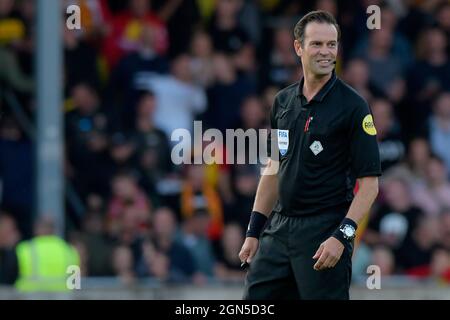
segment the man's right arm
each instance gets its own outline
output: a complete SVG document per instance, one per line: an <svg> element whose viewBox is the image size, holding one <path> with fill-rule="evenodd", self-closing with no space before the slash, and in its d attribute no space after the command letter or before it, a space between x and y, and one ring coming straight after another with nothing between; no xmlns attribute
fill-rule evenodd
<svg viewBox="0 0 450 320"><path fill-rule="evenodd" d="M269 159L267 166L259 182L257 190L253 207L253 211L256 211L263 214L268 218L275 205L278 198L278 179L277 174L272 174L273 170L273 166L278 166L278 162L274 160Z"/></svg>
<svg viewBox="0 0 450 320"><path fill-rule="evenodd" d="M272 108L270 112L270 126L272 130L269 133L267 143L268 151L270 151L268 162L266 167L259 182L251 215L244 243L239 254L240 259L243 267L250 263L257 250L259 243L259 236L262 231L264 226L274 207L278 198L278 178L277 174L279 166L278 156L275 158L271 157L279 154L277 149L273 155L273 146L277 145L273 139L276 135L272 136L272 131L277 129L277 125L276 118L278 102L277 102L279 95L276 95Z"/></svg>
<svg viewBox="0 0 450 320"><path fill-rule="evenodd" d="M267 149L269 157L268 161L260 180L258 186L253 207L253 212L258 212L268 217L269 217L275 205L278 198L278 175L277 175L279 167L279 152L277 146L277 134L275 130L278 128L276 118L279 102L279 93L275 97L272 108L271 108L269 117L271 130L269 132L267 138Z"/></svg>
<svg viewBox="0 0 450 320"><path fill-rule="evenodd" d="M266 221L274 207L278 198L278 179L273 166L277 166L278 162L273 160L269 160L268 164L259 182L254 203L253 210L251 214L249 226L246 238L239 254L239 257L243 266L250 263L258 248L259 242L259 235Z"/></svg>

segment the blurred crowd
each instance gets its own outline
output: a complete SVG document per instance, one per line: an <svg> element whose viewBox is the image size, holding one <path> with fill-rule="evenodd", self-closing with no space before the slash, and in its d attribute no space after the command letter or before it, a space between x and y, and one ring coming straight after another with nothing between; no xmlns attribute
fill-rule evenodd
<svg viewBox="0 0 450 320"><path fill-rule="evenodd" d="M359 227L363 230L356 252L354 274L365 274L367 265L379 265L383 275L400 275L450 282L450 2L445 0L357 1L311 0L65 0L63 16L67 5L76 4L81 8L81 30L68 30L65 25L61 29L64 48L64 103L61 107L65 122L64 170L67 189L73 195L66 200L66 237L80 252L83 276L117 276L124 284L131 285L148 276L162 281L191 282L200 285L212 280L241 282L244 276L238 256L253 203L260 172L259 165L222 164L174 165L171 160L171 132L179 127L193 131L193 120L201 120L204 128L267 129L271 105L278 90L300 79L303 70L293 49L293 26L303 14L315 9L327 10L337 17L342 33L336 73L369 101L377 129L383 173L380 183L380 194L367 221ZM7 282L2 261L20 240L32 237L35 177L33 136L24 126L24 117L34 122L36 117L34 68L36 0L0 0L0 282ZM366 8L373 3L381 7L381 29L368 30ZM11 106L11 94L15 97L23 112L20 118Z"/></svg>

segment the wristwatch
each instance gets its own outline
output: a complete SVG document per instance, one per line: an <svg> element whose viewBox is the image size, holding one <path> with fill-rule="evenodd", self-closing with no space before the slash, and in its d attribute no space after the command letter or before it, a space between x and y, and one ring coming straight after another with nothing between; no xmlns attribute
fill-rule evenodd
<svg viewBox="0 0 450 320"><path fill-rule="evenodd" d="M351 241L355 238L356 234L356 230L355 229L352 225L348 224L342 224L339 229L339 231L341 231L344 238L345 239L349 241Z"/></svg>

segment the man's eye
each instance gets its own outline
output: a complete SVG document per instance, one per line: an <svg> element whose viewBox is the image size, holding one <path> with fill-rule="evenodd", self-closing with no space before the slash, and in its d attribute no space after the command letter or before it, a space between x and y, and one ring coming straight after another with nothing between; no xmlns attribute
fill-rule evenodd
<svg viewBox="0 0 450 320"><path fill-rule="evenodd" d="M328 45L331 47L336 47L336 43L332 43Z"/></svg>

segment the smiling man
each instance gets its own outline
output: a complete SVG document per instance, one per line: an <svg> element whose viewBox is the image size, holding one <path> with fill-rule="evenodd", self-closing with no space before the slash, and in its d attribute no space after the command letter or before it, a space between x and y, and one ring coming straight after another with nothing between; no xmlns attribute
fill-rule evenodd
<svg viewBox="0 0 450 320"><path fill-rule="evenodd" d="M259 184L245 240L239 255L243 265L249 265L245 286L244 299L349 299L349 290L351 278L351 260L356 229L370 208L378 193L378 178L381 174L379 154L376 138L376 131L368 104L357 92L337 77L334 70L339 44L340 30L333 16L323 11L314 11L304 16L296 25L294 31L294 48L302 63L304 78L278 93L271 111L271 128L277 130L277 135L271 139L277 143L279 151L279 172L275 175L263 175ZM359 192L354 197L353 190L356 180L359 185ZM270 215L270 221L265 229L266 221Z"/></svg>

